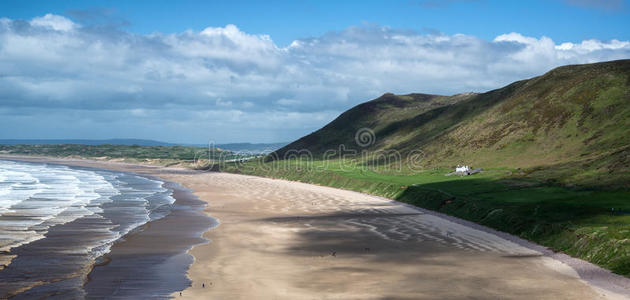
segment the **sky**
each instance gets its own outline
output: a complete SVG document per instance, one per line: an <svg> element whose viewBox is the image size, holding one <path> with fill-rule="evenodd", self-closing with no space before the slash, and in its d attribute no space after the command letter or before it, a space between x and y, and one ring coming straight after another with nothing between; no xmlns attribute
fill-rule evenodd
<svg viewBox="0 0 630 300"><path fill-rule="evenodd" d="M540 75L558 66L630 58L630 2L625 0L599 0L493 1L488 0L317 1L7 1L0 1L0 139L84 139L139 138L181 143L288 142L318 129L349 108L389 92L400 94L416 92L447 95L465 92L483 92L501 87L514 81Z"/></svg>

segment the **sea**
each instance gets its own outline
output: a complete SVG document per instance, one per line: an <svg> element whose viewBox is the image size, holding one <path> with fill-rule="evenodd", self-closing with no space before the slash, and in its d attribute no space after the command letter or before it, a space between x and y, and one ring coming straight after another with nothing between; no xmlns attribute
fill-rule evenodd
<svg viewBox="0 0 630 300"><path fill-rule="evenodd" d="M56 298L60 299L109 298L131 299L136 298L167 298L170 293L183 289L191 284L185 273L193 259L185 252L194 245L205 241L199 236L213 223L200 213L203 203L190 197L182 203L177 203L173 191L186 192L180 187L157 179L130 173L55 164L0 160L0 298ZM183 232L153 233L145 243L135 243L141 246L125 246L125 241L131 237L139 240L150 224L160 220L163 227L171 219L180 222L195 222L180 226ZM160 268L168 267L168 276L157 277L147 268ZM179 238L177 246L169 245L169 238ZM184 234L189 238L170 237L174 234ZM122 249L118 255L111 247ZM164 251L155 250L163 245ZM145 275L152 280L142 280Z"/></svg>

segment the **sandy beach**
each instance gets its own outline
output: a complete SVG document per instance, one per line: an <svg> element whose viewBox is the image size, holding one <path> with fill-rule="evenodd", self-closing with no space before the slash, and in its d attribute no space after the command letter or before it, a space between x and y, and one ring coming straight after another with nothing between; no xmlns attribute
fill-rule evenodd
<svg viewBox="0 0 630 300"><path fill-rule="evenodd" d="M204 212L220 221L220 225L202 234L210 242L195 246L189 252L195 259L188 272L192 286L171 296L184 299L489 299L624 299L628 296L629 281L585 262L554 254L543 248L466 222L448 218L390 200L348 191L294 182L233 174L198 172L189 170L81 160L41 159L46 161L134 172L159 177L192 189L199 199L208 202Z"/></svg>

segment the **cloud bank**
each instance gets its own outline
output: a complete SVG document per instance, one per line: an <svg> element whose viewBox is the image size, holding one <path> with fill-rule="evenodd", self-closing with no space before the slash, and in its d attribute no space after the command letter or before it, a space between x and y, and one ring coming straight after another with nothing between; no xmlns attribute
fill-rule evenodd
<svg viewBox="0 0 630 300"><path fill-rule="evenodd" d="M180 142L289 141L316 129L355 104L374 98L386 92L403 93L417 92L447 94L471 91L484 91L500 87L513 81L535 76L561 65L630 58L630 42L587 40L576 43L558 43L546 37L529 37L516 33L505 33L490 41L467 35L423 34L413 31L374 26L353 27L320 36L296 40L286 48L277 46L270 36L249 34L232 25L209 27L199 32L189 31L173 34L156 33L148 35L138 35L111 27L84 26L62 16L48 14L28 21L0 18L0 135L7 138L94 138L127 137L149 138Z"/></svg>

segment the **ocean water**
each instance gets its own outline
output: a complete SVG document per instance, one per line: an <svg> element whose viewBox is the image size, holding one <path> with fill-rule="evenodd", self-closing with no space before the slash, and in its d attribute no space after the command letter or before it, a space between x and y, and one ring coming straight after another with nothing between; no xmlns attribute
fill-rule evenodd
<svg viewBox="0 0 630 300"><path fill-rule="evenodd" d="M52 164L17 162L0 160L0 265L0 298L16 295L33 297L61 295L65 298L81 298L85 296L82 286L88 281L88 275L94 266L102 263L103 255L109 252L113 244L129 233L141 229L144 224L168 216L176 199L172 197L173 190L164 187L164 182L128 173L65 166Z"/></svg>

